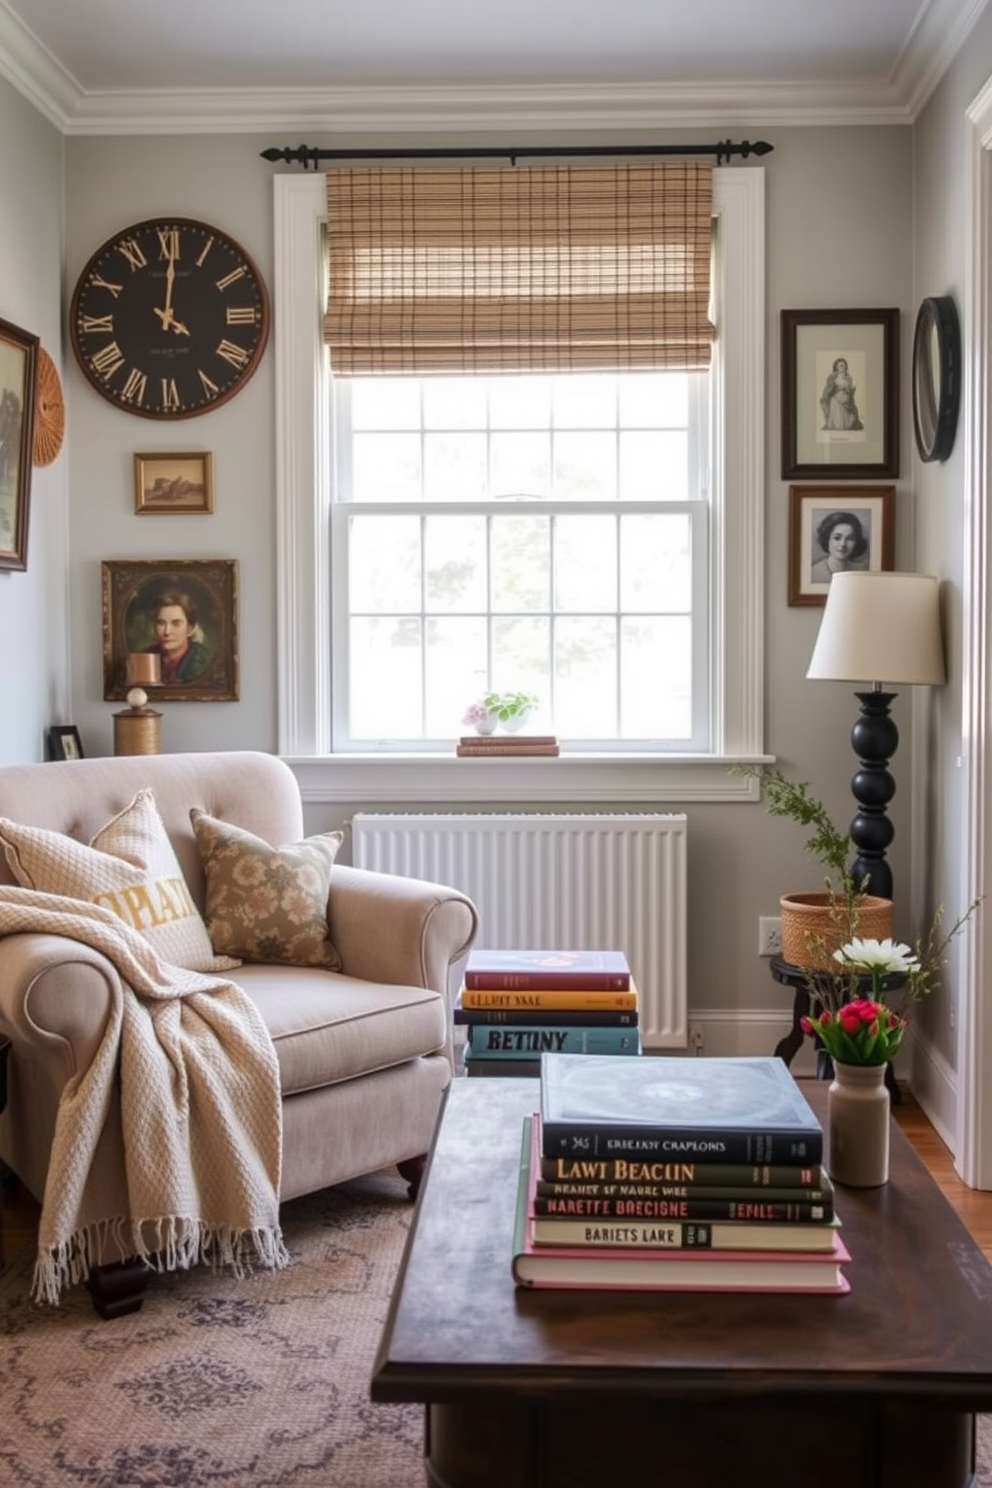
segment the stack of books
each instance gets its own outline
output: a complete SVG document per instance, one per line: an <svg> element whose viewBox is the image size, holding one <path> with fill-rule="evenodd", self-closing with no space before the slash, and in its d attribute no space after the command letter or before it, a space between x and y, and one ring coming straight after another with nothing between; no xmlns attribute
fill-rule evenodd
<svg viewBox="0 0 992 1488"><path fill-rule="evenodd" d="M850 1286L841 1268L850 1257L842 1240L829 1177L822 1165L824 1132L784 1062L774 1056L746 1058L644 1058L628 1064L611 1057L548 1054L541 1059L540 1108L524 1122L511 1269L518 1284L539 1287L701 1291L846 1293Z"/></svg>
<svg viewBox="0 0 992 1488"><path fill-rule="evenodd" d="M516 950L475 950L469 954L462 988L455 1006L454 1022L467 1028L465 1062L468 1075L539 1076L541 1055L547 1052L625 1056L639 1054L638 995L625 955L620 951Z"/></svg>
<svg viewBox="0 0 992 1488"><path fill-rule="evenodd" d="M559 742L555 735L498 734L488 735L471 734L460 737L456 744L456 756L463 757L489 758L494 757L534 756L556 757L560 754Z"/></svg>

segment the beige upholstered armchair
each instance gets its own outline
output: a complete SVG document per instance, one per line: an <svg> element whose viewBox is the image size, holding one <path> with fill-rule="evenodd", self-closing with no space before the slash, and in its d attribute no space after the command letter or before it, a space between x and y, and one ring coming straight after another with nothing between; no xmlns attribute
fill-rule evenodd
<svg viewBox="0 0 992 1488"><path fill-rule="evenodd" d="M140 932L147 884L157 877L163 940L147 934L163 962L185 965L183 988L209 973L236 985L248 1028L259 1017L278 1077L275 1126L281 1124L276 1203L396 1163L415 1192L446 1087L453 1075L450 973L474 941L477 912L465 895L443 886L355 869L335 863L335 833L304 840L301 799L293 772L277 758L253 751L80 760L0 769L0 1035L11 1038L7 1105L0 1119L0 1157L44 1205L54 1201L50 1172L60 1103L99 1062L127 975L101 941L119 921L101 911L90 943L24 919L36 901L47 911L51 894L132 909ZM147 1264L136 1265L125 1237L145 1218L131 1213L126 1156L135 1095L122 1105L119 1076L110 1082L89 1168L83 1245L76 1245L75 1270L58 1284L84 1277L103 1316L138 1307ZM153 862L149 868L123 828L153 834L157 822L169 841L153 845L178 862L178 875ZM280 941L276 920L257 922L278 902L290 902L294 930ZM176 941L172 909L188 888L191 914L181 927L194 941ZM90 868L125 876L122 887L87 892ZM306 919L306 892L321 899ZM297 870L288 896L281 885ZM156 1247L149 1231L145 1254Z"/></svg>

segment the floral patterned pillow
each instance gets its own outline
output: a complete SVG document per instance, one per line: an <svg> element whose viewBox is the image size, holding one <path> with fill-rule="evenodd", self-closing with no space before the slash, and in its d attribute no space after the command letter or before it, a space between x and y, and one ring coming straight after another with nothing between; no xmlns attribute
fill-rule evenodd
<svg viewBox="0 0 992 1488"><path fill-rule="evenodd" d="M236 956L248 961L284 963L341 970L341 958L330 939L327 912L331 870L344 833L327 832L291 845L275 847L253 834L193 807L190 817L201 854L206 883L205 918L213 948L218 954Z"/></svg>

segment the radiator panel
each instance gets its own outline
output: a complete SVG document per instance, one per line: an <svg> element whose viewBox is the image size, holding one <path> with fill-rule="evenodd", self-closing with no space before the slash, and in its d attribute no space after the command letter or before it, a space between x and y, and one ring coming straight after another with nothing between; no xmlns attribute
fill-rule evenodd
<svg viewBox="0 0 992 1488"><path fill-rule="evenodd" d="M456 887L473 899L481 916L477 945L502 949L623 949L640 992L640 1036L645 1049L686 1048L687 1041L686 938L686 817L681 814L400 814L356 813L352 821L354 866L433 880Z"/></svg>

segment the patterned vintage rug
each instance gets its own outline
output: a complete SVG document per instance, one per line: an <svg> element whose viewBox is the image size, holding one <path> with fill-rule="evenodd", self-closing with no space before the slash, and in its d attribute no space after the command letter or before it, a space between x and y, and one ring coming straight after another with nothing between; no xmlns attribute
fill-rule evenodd
<svg viewBox="0 0 992 1488"><path fill-rule="evenodd" d="M284 1234L294 1263L285 1272L260 1274L240 1283L204 1271L155 1278L140 1313L107 1324L95 1317L85 1288L73 1288L57 1309L38 1308L28 1300L33 1256L27 1251L0 1278L0 1484L31 1488L416 1488L423 1483L421 1406L378 1406L368 1400L368 1381L412 1212L399 1177L379 1174L283 1206ZM978 1488L992 1488L992 1416L980 1417Z"/></svg>

